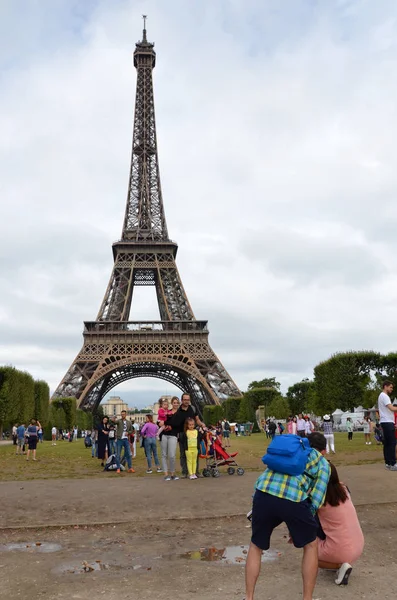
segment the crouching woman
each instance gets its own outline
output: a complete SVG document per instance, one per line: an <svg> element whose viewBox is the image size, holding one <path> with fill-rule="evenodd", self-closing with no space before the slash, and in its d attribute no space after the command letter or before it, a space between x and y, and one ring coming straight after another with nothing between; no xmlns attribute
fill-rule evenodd
<svg viewBox="0 0 397 600"><path fill-rule="evenodd" d="M340 481L336 467L330 462L331 472L324 504L318 511L318 515L322 529L325 535L325 539L318 539L318 566L324 569L337 570L337 576L335 581L336 585L347 585L352 569L352 564L360 558L364 547L364 538L354 505L351 500L350 494L346 486Z"/></svg>

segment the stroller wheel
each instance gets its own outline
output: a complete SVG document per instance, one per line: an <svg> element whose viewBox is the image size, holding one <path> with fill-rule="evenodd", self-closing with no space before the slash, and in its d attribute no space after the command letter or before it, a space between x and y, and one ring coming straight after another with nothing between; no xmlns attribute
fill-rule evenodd
<svg viewBox="0 0 397 600"><path fill-rule="evenodd" d="M203 477L206 477L207 478L211 476L211 473L209 469L208 468L204 468L202 472Z"/></svg>
<svg viewBox="0 0 397 600"><path fill-rule="evenodd" d="M227 473L230 475L234 475L235 473L235 469L232 467L230 467L227 469Z"/></svg>
<svg viewBox="0 0 397 600"><path fill-rule="evenodd" d="M237 467L237 475L241 476L244 475L245 472L243 468L239 467L238 469Z"/></svg>
<svg viewBox="0 0 397 600"><path fill-rule="evenodd" d="M212 477L217 478L220 476L220 471L216 468L212 470Z"/></svg>

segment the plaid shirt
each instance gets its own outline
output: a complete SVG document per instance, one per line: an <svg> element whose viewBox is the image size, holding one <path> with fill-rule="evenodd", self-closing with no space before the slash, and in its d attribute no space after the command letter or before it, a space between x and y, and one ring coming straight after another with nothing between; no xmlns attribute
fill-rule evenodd
<svg viewBox="0 0 397 600"><path fill-rule="evenodd" d="M254 487L263 492L285 499L295 502L301 502L309 498L311 502L311 507L313 514L321 507L324 502L325 496L330 475L330 466L327 460L316 450L312 449L309 455L304 474L298 476L294 476L283 474L267 469L260 475Z"/></svg>

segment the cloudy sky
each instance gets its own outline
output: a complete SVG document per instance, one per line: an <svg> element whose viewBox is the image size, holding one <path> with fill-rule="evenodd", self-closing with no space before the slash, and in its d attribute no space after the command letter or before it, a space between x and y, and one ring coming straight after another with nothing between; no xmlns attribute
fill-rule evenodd
<svg viewBox="0 0 397 600"><path fill-rule="evenodd" d="M13 364L56 387L82 345L82 321L95 319L112 267L111 243L120 237L127 189L136 75L131 61L136 40L141 39L142 13L148 14L148 38L156 43L157 61L154 77L159 154L164 199L170 237L179 243L178 266L197 319L209 319L210 343L242 390L254 379L276 376L283 388L312 375L314 365L339 350L353 349L395 350L397 334L397 185L396 150L397 128L397 3L393 0L145 0L3 0L0 11L0 364ZM158 380L133 380L112 391L141 406L174 389ZM153 289L138 289L130 319L158 318Z"/></svg>

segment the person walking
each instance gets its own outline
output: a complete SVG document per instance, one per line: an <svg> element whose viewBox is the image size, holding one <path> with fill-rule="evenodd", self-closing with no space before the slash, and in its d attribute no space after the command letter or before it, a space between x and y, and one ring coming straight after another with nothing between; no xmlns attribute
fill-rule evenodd
<svg viewBox="0 0 397 600"><path fill-rule="evenodd" d="M225 448L228 447L230 447L230 434L231 428L230 424L227 419L224 421L223 428L223 436Z"/></svg>
<svg viewBox="0 0 397 600"><path fill-rule="evenodd" d="M317 537L318 525L314 515L323 504L330 475L330 467L328 462L322 454L326 447L326 439L319 431L310 435L309 441L311 448L303 474L295 476L280 473L267 469L259 477L255 485L252 512L252 535L246 562L245 576L246 590L245 600L253 600L256 583L260 573L262 552L269 549L271 536L274 528L284 522L288 528L292 542L296 548L303 548L302 574L303 584L303 600L312 600L318 569Z"/></svg>
<svg viewBox="0 0 397 600"><path fill-rule="evenodd" d="M158 473L162 473L158 457L157 448L157 433L159 428L153 421L153 415L148 414L146 417L146 422L142 428L141 432L141 436L143 436L144 441L144 445L148 468L146 473L151 474L152 472L152 454Z"/></svg>
<svg viewBox="0 0 397 600"><path fill-rule="evenodd" d="M338 571L335 581L336 585L347 585L352 569L352 564L358 560L364 550L364 538L355 508L352 502L348 488L340 481L336 467L330 462L331 473L327 488L324 505L318 509L318 515L324 539L318 539L318 564L319 568Z"/></svg>
<svg viewBox="0 0 397 600"><path fill-rule="evenodd" d="M125 410L121 410L121 419L118 420L116 425L117 429L116 457L117 473L120 473L120 462L121 450L124 449L124 457L126 458L128 467L128 472L135 473L135 471L132 466L132 461L130 448L129 441L129 435L133 427L132 423L126 419L127 414Z"/></svg>
<svg viewBox="0 0 397 600"><path fill-rule="evenodd" d="M369 416L365 416L364 418L363 427L365 442L366 445L370 445L372 444L371 440L372 426L372 422Z"/></svg>
<svg viewBox="0 0 397 600"><path fill-rule="evenodd" d="M394 415L397 411L397 407L392 404L390 397L390 395L393 391L393 383L387 379L382 385L382 391L379 395L378 400L378 409L383 435L383 449L385 465L386 470L397 471L396 460L396 444Z"/></svg>
<svg viewBox="0 0 397 600"><path fill-rule="evenodd" d="M26 460L29 461L30 453L32 450L32 455L33 461L36 461L36 451L38 439L38 432L41 427L40 422L32 419L26 431L28 438L28 447L27 456Z"/></svg>
<svg viewBox="0 0 397 600"><path fill-rule="evenodd" d="M335 453L335 446L334 439L333 426L330 415L327 414L323 416L323 423L322 427L326 441L326 453L329 454L330 452Z"/></svg>
<svg viewBox="0 0 397 600"><path fill-rule="evenodd" d="M57 429L54 425L51 430L52 442L52 446L56 446Z"/></svg>
<svg viewBox="0 0 397 600"><path fill-rule="evenodd" d="M351 418L349 416L346 421L346 429L348 433L348 441L352 441L353 437L353 423Z"/></svg>
<svg viewBox="0 0 397 600"><path fill-rule="evenodd" d="M12 428L12 435L13 445L17 445L17 430L18 426L19 425L15 424L14 425Z"/></svg>
<svg viewBox="0 0 397 600"><path fill-rule="evenodd" d="M306 437L311 434L314 430L314 426L309 416L305 416L304 421L305 419L305 433Z"/></svg>
<svg viewBox="0 0 397 600"><path fill-rule="evenodd" d="M25 435L26 429L24 424L22 424L17 427L17 446L16 455L23 454L25 454L24 445L25 447Z"/></svg>
<svg viewBox="0 0 397 600"><path fill-rule="evenodd" d="M275 422L273 421L269 421L268 425L269 435L270 439L273 440L276 434L276 431L277 427Z"/></svg>
<svg viewBox="0 0 397 600"><path fill-rule="evenodd" d="M305 429L306 425L305 424L305 420L302 415L301 413L298 414L297 425L297 435L299 435L301 437L305 437L306 433L305 434Z"/></svg>
<svg viewBox="0 0 397 600"><path fill-rule="evenodd" d="M171 403L171 408L165 422L160 422L160 426L165 425L164 430L161 435L162 466L165 475L164 478L167 481L180 479L175 474L176 450L178 441L179 427L179 421L176 417L179 407L179 400L177 397L173 397Z"/></svg>

